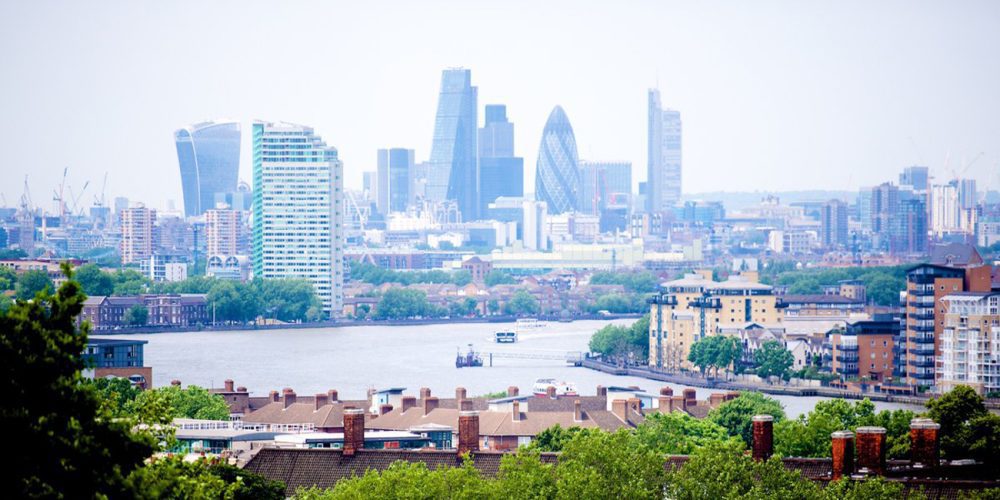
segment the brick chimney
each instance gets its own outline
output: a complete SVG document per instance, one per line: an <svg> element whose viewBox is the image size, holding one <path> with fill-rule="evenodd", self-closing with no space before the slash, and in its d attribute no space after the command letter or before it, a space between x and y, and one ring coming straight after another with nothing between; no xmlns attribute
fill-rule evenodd
<svg viewBox="0 0 1000 500"><path fill-rule="evenodd" d="M682 396L671 396L672 404L672 410L676 411L677 410L685 411L686 413L687 407L687 400Z"/></svg>
<svg viewBox="0 0 1000 500"><path fill-rule="evenodd" d="M619 418L622 422L627 422L627 401L622 399L617 399L612 401L612 413Z"/></svg>
<svg viewBox="0 0 1000 500"><path fill-rule="evenodd" d="M854 471L854 433L847 431L838 431L831 434L832 456L832 480L836 481L846 476L849 477Z"/></svg>
<svg viewBox="0 0 1000 500"><path fill-rule="evenodd" d="M419 396L421 400L427 399L427 398L431 397L431 389L427 387L422 387L419 391Z"/></svg>
<svg viewBox="0 0 1000 500"><path fill-rule="evenodd" d="M339 396L338 391L334 389L331 389L327 391L328 400L332 403L339 401Z"/></svg>
<svg viewBox="0 0 1000 500"><path fill-rule="evenodd" d="M710 408L717 408L721 405L725 398L725 394L721 393L712 393L709 398Z"/></svg>
<svg viewBox="0 0 1000 500"><path fill-rule="evenodd" d="M724 399L725 401L729 401L735 399L739 397L740 393L736 391L729 391L725 393L725 397Z"/></svg>
<svg viewBox="0 0 1000 500"><path fill-rule="evenodd" d="M685 400L686 407L692 407L697 405L696 393L695 389L689 388L683 390L683 396Z"/></svg>
<svg viewBox="0 0 1000 500"><path fill-rule="evenodd" d="M919 465L925 467L937 467L939 463L939 444L938 440L939 436L940 425L934 422L930 419L922 418L916 418L911 421L910 427L911 445L910 458L913 465Z"/></svg>
<svg viewBox="0 0 1000 500"><path fill-rule="evenodd" d="M315 402L315 406L314 410L317 411L321 409L324 406L328 404L328 399L327 394L323 393L317 393L314 398Z"/></svg>
<svg viewBox="0 0 1000 500"><path fill-rule="evenodd" d="M522 419L520 410L520 406L518 401L514 401L512 404L512 421L521 421Z"/></svg>
<svg viewBox="0 0 1000 500"><path fill-rule="evenodd" d="M883 475L885 470L886 450L886 429L882 427L858 427L855 432L856 436L857 464L858 472L862 472Z"/></svg>
<svg viewBox="0 0 1000 500"><path fill-rule="evenodd" d="M580 400L575 400L574 405L574 422L582 422L583 420L582 409L582 405Z"/></svg>
<svg viewBox="0 0 1000 500"><path fill-rule="evenodd" d="M665 396L661 395L658 399L658 405L660 413L668 414L673 412L672 404L672 400L671 396Z"/></svg>
<svg viewBox="0 0 1000 500"><path fill-rule="evenodd" d="M433 396L423 399L424 416L430 413L430 412L438 407L438 398Z"/></svg>
<svg viewBox="0 0 1000 500"><path fill-rule="evenodd" d="M597 385L596 392L597 396L601 396L606 397L607 395L607 388L601 385Z"/></svg>
<svg viewBox="0 0 1000 500"><path fill-rule="evenodd" d="M294 391L289 390L283 394L283 405L285 409L296 402L296 395Z"/></svg>
<svg viewBox="0 0 1000 500"><path fill-rule="evenodd" d="M401 411L405 413L408 409L416 407L416 398L412 396L403 396L401 403Z"/></svg>
<svg viewBox="0 0 1000 500"><path fill-rule="evenodd" d="M752 417L752 455L754 460L760 461L769 459L773 453L773 423L774 417L770 415L757 415Z"/></svg>
<svg viewBox="0 0 1000 500"><path fill-rule="evenodd" d="M343 419L344 435L343 454L347 456L351 456L358 450L364 448L364 429L365 419L364 410L352 408L344 410Z"/></svg>
<svg viewBox="0 0 1000 500"><path fill-rule="evenodd" d="M271 402L278 402L279 400L279 392L273 390L269 392L269 398Z"/></svg>
<svg viewBox="0 0 1000 500"><path fill-rule="evenodd" d="M673 396L673 389L670 387L666 386L661 388L659 394L662 396Z"/></svg>
<svg viewBox="0 0 1000 500"><path fill-rule="evenodd" d="M510 397L515 397L519 395L519 388L516 386L509 386L507 390L507 396Z"/></svg>
<svg viewBox="0 0 1000 500"><path fill-rule="evenodd" d="M463 387L457 387L455 393L455 398L460 401L466 399L467 395L467 390Z"/></svg>
<svg viewBox="0 0 1000 500"><path fill-rule="evenodd" d="M556 389L554 386L550 386L546 388L546 395L551 399L556 399L557 397L556 393Z"/></svg>
<svg viewBox="0 0 1000 500"><path fill-rule="evenodd" d="M459 408L460 411L472 411L473 409L473 401L468 399L464 399L460 401Z"/></svg>
<svg viewBox="0 0 1000 500"><path fill-rule="evenodd" d="M381 416L386 414L392 411L393 407L391 404L386 403L379 405L379 410L378 415Z"/></svg>
<svg viewBox="0 0 1000 500"><path fill-rule="evenodd" d="M459 425L459 440L457 452L460 455L479 451L479 413L474 411L461 411L459 414L458 427Z"/></svg>
<svg viewBox="0 0 1000 500"><path fill-rule="evenodd" d="M241 387L237 387L236 392L241 393L247 393L248 391L246 387L244 386L239 386Z"/></svg>
<svg viewBox="0 0 1000 500"><path fill-rule="evenodd" d="M176 379L175 379L170 382L171 386L181 387L181 381Z"/></svg>
<svg viewBox="0 0 1000 500"><path fill-rule="evenodd" d="M224 388L225 392L235 392L234 389L234 381L230 379L228 379L224 381Z"/></svg>

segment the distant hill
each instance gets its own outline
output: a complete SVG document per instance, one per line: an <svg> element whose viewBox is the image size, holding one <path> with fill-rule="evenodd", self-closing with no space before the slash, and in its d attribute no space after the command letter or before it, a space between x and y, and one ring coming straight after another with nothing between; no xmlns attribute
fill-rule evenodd
<svg viewBox="0 0 1000 500"><path fill-rule="evenodd" d="M684 194L683 201L719 201L723 203L727 211L735 211L758 204L764 198L768 196L777 196L784 205L799 202L811 202L826 201L832 199L839 199L849 203L855 203L858 195L857 191L802 190L804 191L764 191L742 192L711 192Z"/></svg>

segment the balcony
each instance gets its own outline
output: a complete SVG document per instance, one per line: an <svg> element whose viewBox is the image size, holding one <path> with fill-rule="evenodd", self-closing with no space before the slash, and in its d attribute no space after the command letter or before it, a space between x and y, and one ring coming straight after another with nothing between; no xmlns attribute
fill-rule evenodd
<svg viewBox="0 0 1000 500"><path fill-rule="evenodd" d="M935 332L933 324L929 325L921 325L908 325L908 329L912 331L921 332Z"/></svg>
<svg viewBox="0 0 1000 500"><path fill-rule="evenodd" d="M935 320L935 314L932 309L930 310L921 309L916 312L911 314L907 314L907 319L924 320Z"/></svg>
<svg viewBox="0 0 1000 500"><path fill-rule="evenodd" d="M858 345L856 344L841 344L843 345L838 346L838 350L841 351L850 351L857 352L858 350Z"/></svg>
<svg viewBox="0 0 1000 500"><path fill-rule="evenodd" d="M841 374L846 375L857 375L859 372L857 364L850 364L848 365L844 365L839 367L837 371Z"/></svg>
<svg viewBox="0 0 1000 500"><path fill-rule="evenodd" d="M835 357L838 362L845 363L851 362L852 363L857 363L859 358L856 354L839 354Z"/></svg>
<svg viewBox="0 0 1000 500"><path fill-rule="evenodd" d="M908 352L913 355L922 356L932 356L935 354L935 350L932 345L930 348L925 345L920 346Z"/></svg>
<svg viewBox="0 0 1000 500"><path fill-rule="evenodd" d="M933 381L935 376L933 372L916 372L914 373L910 373L909 376L915 379L920 380L928 380Z"/></svg>
<svg viewBox="0 0 1000 500"><path fill-rule="evenodd" d="M935 368L935 362L932 358L931 360L913 360L909 361L909 366L920 368Z"/></svg>
<svg viewBox="0 0 1000 500"><path fill-rule="evenodd" d="M934 335L929 335L923 334L925 335L915 335L910 337L909 340L910 342L920 344L934 344Z"/></svg>

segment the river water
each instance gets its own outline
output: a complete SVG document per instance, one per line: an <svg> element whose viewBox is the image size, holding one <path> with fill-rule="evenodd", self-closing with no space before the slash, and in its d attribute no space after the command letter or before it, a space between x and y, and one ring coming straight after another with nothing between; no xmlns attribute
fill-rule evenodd
<svg viewBox="0 0 1000 500"><path fill-rule="evenodd" d="M529 393L537 378L553 378L574 383L582 395L595 395L597 385L637 386L655 394L662 385L671 386L677 394L686 387L633 377L617 376L568 365L561 360L494 358L492 367L455 368L455 358L458 351L466 352L471 342L477 351L561 356L571 351L585 351L592 332L607 324L630 324L634 319L544 323L541 327L521 331L517 344L493 344L493 332L514 329L513 323L466 323L401 326L355 326L327 328L247 331L222 331L129 335L125 337L147 340L144 352L146 366L152 366L155 386L168 385L173 379L205 387L221 387L224 379L233 379L236 386L246 386L253 395L265 395L270 391L290 387L302 396L337 389L342 399L363 399L368 388L406 387L407 393L416 394L420 387L429 387L439 397L453 397L456 386L465 387L470 396L505 390L510 385L518 386L522 394ZM809 411L821 397L772 396L782 402L790 418ZM919 408L903 404L875 402L878 409ZM699 399L707 399L712 389L695 388Z"/></svg>

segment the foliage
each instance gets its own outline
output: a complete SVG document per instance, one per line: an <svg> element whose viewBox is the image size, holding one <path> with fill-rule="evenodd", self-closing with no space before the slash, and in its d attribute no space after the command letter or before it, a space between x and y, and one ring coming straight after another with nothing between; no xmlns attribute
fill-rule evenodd
<svg viewBox="0 0 1000 500"><path fill-rule="evenodd" d="M763 378L774 376L784 377L794 362L794 358L791 352L788 351L781 342L771 340L763 343L759 349L754 353L754 359L756 366L756 374Z"/></svg>
<svg viewBox="0 0 1000 500"><path fill-rule="evenodd" d="M823 497L832 500L893 500L904 498L903 489L903 483L896 481L888 481L881 477L870 477L863 480L854 480L847 478L829 483L823 491ZM922 497L918 492L913 491L904 497L916 500Z"/></svg>
<svg viewBox="0 0 1000 500"><path fill-rule="evenodd" d="M385 292L380 300L374 316L378 319L401 319L421 317L433 317L440 314L427 299L426 293L420 290L400 288L391 288Z"/></svg>
<svg viewBox="0 0 1000 500"><path fill-rule="evenodd" d="M586 310L591 313L597 313L601 311L606 311L617 314L637 313L646 311L648 308L644 296L639 294L622 294L610 293L599 296L593 303L586 306Z"/></svg>
<svg viewBox="0 0 1000 500"><path fill-rule="evenodd" d="M0 260L24 259L28 257L28 254L22 249L14 249L0 248Z"/></svg>
<svg viewBox="0 0 1000 500"><path fill-rule="evenodd" d="M357 261L350 261L350 275L351 279L372 284L377 286L386 283L397 283L404 285L423 283L450 283L463 286L471 282L471 274L465 270L450 272L441 270L419 271L399 271L384 269L375 265Z"/></svg>
<svg viewBox="0 0 1000 500"><path fill-rule="evenodd" d="M177 386L169 386L141 392L135 399L129 411L134 412L162 400L170 409L170 417L215 420L228 420L230 412L229 407L222 396L214 394L203 388L191 385L184 389Z"/></svg>
<svg viewBox="0 0 1000 500"><path fill-rule="evenodd" d="M15 289L17 281L17 276L15 271L7 267L0 267L0 291L13 290Z"/></svg>
<svg viewBox="0 0 1000 500"><path fill-rule="evenodd" d="M249 472L234 466L223 463L218 463L211 466L208 470L213 474L229 484L236 484L232 500L283 500L285 496L285 487L282 482L268 479L258 474Z"/></svg>
<svg viewBox="0 0 1000 500"><path fill-rule="evenodd" d="M238 486L236 483L228 483L218 476L212 473L204 459L193 462L184 462L181 457L166 457L152 460L149 464L134 471L127 479L127 483L131 490L137 493L137 498L150 499L186 499L190 498L209 499L233 499Z"/></svg>
<svg viewBox="0 0 1000 500"><path fill-rule="evenodd" d="M131 326L143 326L147 324L149 312L145 305L137 304L131 307L125 312L124 319L125 323Z"/></svg>
<svg viewBox="0 0 1000 500"><path fill-rule="evenodd" d="M647 314L629 326L609 324L596 331L589 342L589 348L591 352L598 353L606 357L619 356L632 356L639 359L647 359L649 349L649 315Z"/></svg>
<svg viewBox="0 0 1000 500"><path fill-rule="evenodd" d="M785 419L785 415L782 405L776 400L763 394L754 392L742 392L738 397L724 403L717 408L711 410L706 419L725 428L730 436L740 436L748 447L752 444L752 435L751 418L756 415L772 415L776 424Z"/></svg>
<svg viewBox="0 0 1000 500"><path fill-rule="evenodd" d="M952 459L964 458L991 459L1000 454L1000 436L996 432L1000 427L1000 417L990 414L986 409L983 398L968 386L958 386L947 393L926 403L928 417L940 425L940 448L943 456Z"/></svg>
<svg viewBox="0 0 1000 500"><path fill-rule="evenodd" d="M692 343L688 360L698 367L704 375L709 368L714 368L718 376L718 369L725 369L739 359L741 350L738 338L719 335L713 335L701 339Z"/></svg>
<svg viewBox="0 0 1000 500"><path fill-rule="evenodd" d="M451 317L467 317L477 315L478 311L478 303L474 298L468 297L464 299L455 301L450 301L448 304L448 312Z"/></svg>
<svg viewBox="0 0 1000 500"><path fill-rule="evenodd" d="M629 292L642 294L656 292L659 280L653 273L647 271L635 272L608 272L597 272L592 275L590 279L590 284L597 285L622 285Z"/></svg>
<svg viewBox="0 0 1000 500"><path fill-rule="evenodd" d="M492 287L497 285L516 284L517 280L509 273L505 271L497 269L493 269L484 277L484 284L488 287Z"/></svg>
<svg viewBox="0 0 1000 500"><path fill-rule="evenodd" d="M15 289L16 291L15 295L18 300L23 301L33 299L37 293L45 291L49 293L55 290L53 282L49 277L47 272L42 270L29 270L22 274L18 279Z"/></svg>
<svg viewBox="0 0 1000 500"><path fill-rule="evenodd" d="M370 470L362 476L342 480L337 483L333 489L324 490L318 488L300 489L294 497L301 500L321 500L375 498L438 499L443 498L489 498L489 483L482 478L469 459L465 459L461 467L442 467L431 471L424 462L411 462L397 461L381 472Z"/></svg>
<svg viewBox="0 0 1000 500"><path fill-rule="evenodd" d="M493 483L493 492L496 497L501 498L523 499L556 498L558 492L554 465L543 463L537 450L522 447L512 454L505 454L501 459L501 463L496 478Z"/></svg>
<svg viewBox="0 0 1000 500"><path fill-rule="evenodd" d="M127 379L119 377L111 377L84 381L89 384L93 389L104 410L110 415L116 418L121 418L128 415L127 408L136 398L142 391Z"/></svg>
<svg viewBox="0 0 1000 500"><path fill-rule="evenodd" d="M889 458L902 458L908 456L910 443L909 424L915 414L908 410L883 411L876 413L874 404L868 398L853 403L840 399L834 399L817 402L813 410L795 419L779 422L774 429L776 453L782 456L809 457L828 457L831 453L831 443L830 436L834 431L847 430L853 431L860 426L879 426L887 429L887 454Z"/></svg>
<svg viewBox="0 0 1000 500"><path fill-rule="evenodd" d="M504 312L509 315L519 316L530 315L535 315L539 313L540 307L538 300L531 294L524 290L518 290L508 302L504 306Z"/></svg>
<svg viewBox="0 0 1000 500"><path fill-rule="evenodd" d="M709 444L731 439L725 428L707 420L699 420L683 412L673 412L668 414L658 413L647 415L644 422L637 427L635 433L635 439L640 445L663 454L687 455Z"/></svg>
<svg viewBox="0 0 1000 500"><path fill-rule="evenodd" d="M666 477L662 454L633 444L632 434L623 428L613 433L599 432L578 433L565 444L556 469L558 498L626 498L630 499L653 498L662 498Z"/></svg>
<svg viewBox="0 0 1000 500"><path fill-rule="evenodd" d="M76 272L76 278L82 287L84 292L89 296L108 296L114 294L115 283L113 277L108 273L104 272L95 264L87 264L78 268Z"/></svg>
<svg viewBox="0 0 1000 500"><path fill-rule="evenodd" d="M113 419L105 412L92 387L82 383L81 370L85 367L81 357L89 331L86 325L77 330L75 318L81 311L85 297L78 283L70 279L59 287L58 292L42 291L33 301L16 303L0 319L0 391L18 404L0 406L0 421L8 433L7 446L17 451L17 459L5 466L5 488L12 497L60 496L69 492L78 497L121 496L126 487L125 477L153 452L153 443L147 435L131 433L132 422ZM67 264L62 270L72 279L72 273Z"/></svg>
<svg viewBox="0 0 1000 500"><path fill-rule="evenodd" d="M851 267L797 270L793 261L772 261L765 267L761 277L763 282L789 287L789 293L798 294L822 293L822 285L832 285L843 280L858 280L865 285L868 299L876 304L886 306L897 305L899 300L899 292L905 289L905 277L907 266L865 267Z"/></svg>
<svg viewBox="0 0 1000 500"><path fill-rule="evenodd" d="M538 433L527 447L529 449L541 452L557 452L562 451L564 446L575 436L580 433L597 432L603 432L599 430L586 429L576 426L564 428L557 424Z"/></svg>

